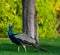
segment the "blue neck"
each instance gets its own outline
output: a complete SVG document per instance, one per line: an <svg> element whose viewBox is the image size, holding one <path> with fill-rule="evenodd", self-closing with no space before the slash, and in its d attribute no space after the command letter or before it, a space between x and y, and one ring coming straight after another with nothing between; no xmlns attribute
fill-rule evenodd
<svg viewBox="0 0 60 55"><path fill-rule="evenodd" d="M9 28L8 35L13 35L12 30L12 28Z"/></svg>

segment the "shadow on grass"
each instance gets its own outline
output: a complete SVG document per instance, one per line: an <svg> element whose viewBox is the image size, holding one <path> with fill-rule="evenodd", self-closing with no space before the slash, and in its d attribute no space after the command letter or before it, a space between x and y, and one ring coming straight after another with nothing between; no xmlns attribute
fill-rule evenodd
<svg viewBox="0 0 60 55"><path fill-rule="evenodd" d="M43 47L49 51L47 52L56 53L60 53L60 46L56 46L50 45L40 45Z"/></svg>
<svg viewBox="0 0 60 55"><path fill-rule="evenodd" d="M15 44L7 43L3 43L1 44L0 45L0 52L3 51L12 51L17 52L17 46ZM47 49L48 52L57 53L59 53L60 51L60 46L57 46L45 45L42 44L41 46L46 49ZM32 46L27 46L27 51L30 52L38 52L40 51ZM24 52L24 50L22 46L21 45L20 51L23 52Z"/></svg>
<svg viewBox="0 0 60 55"><path fill-rule="evenodd" d="M17 46L13 44L4 43L0 45L0 52L3 51L17 51Z"/></svg>

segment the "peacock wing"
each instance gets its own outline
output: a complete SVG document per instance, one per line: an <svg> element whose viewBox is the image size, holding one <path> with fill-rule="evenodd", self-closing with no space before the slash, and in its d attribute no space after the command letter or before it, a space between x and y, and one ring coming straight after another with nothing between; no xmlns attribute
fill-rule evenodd
<svg viewBox="0 0 60 55"><path fill-rule="evenodd" d="M31 38L31 37L24 33L22 34L20 34L14 35L14 37L22 40L25 41L32 43L35 43L36 42L35 39Z"/></svg>

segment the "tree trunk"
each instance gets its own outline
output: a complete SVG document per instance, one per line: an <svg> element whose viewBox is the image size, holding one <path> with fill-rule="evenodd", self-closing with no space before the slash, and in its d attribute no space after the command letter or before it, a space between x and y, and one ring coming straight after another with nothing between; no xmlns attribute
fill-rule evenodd
<svg viewBox="0 0 60 55"><path fill-rule="evenodd" d="M35 10L35 0L22 0L22 13L23 17L22 15L23 21L23 32L29 35L33 38L37 40L38 39L38 35L37 32L38 34L37 29L37 19L35 13L36 13Z"/></svg>

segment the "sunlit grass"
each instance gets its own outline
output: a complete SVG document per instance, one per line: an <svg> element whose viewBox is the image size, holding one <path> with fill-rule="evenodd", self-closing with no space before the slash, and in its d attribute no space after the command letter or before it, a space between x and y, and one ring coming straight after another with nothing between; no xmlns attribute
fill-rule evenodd
<svg viewBox="0 0 60 55"><path fill-rule="evenodd" d="M27 46L27 52L24 52L24 49L21 45L20 49L20 52L17 51L17 45L13 44L9 39L0 39L0 55L60 55L60 38L53 39L51 38L44 38L42 39L41 37L40 42L41 46L46 49L47 49L48 52L44 52L40 51L32 46Z"/></svg>

